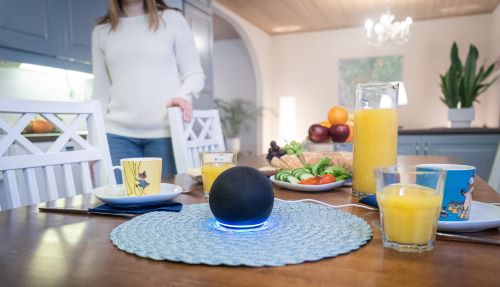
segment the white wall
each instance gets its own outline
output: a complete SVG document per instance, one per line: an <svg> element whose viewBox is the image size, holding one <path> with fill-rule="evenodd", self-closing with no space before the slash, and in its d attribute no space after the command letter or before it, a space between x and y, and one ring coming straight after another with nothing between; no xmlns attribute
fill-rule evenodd
<svg viewBox="0 0 500 287"><path fill-rule="evenodd" d="M413 25L411 39L406 45L377 48L368 46L365 42L362 28L356 28L277 36L272 38L272 51L273 97L288 96L297 97L298 112L297 127L299 136L305 137L308 126L325 119L329 107L338 104L338 87L339 83L338 64L339 59L377 56L382 55L403 55L403 77L408 91L409 105L399 108L399 122L406 128L427 128L447 126L447 108L440 100L439 74L445 72L449 66L449 51L454 40L458 43L462 57L466 55L469 43L474 43L480 51L480 63L489 55L491 31L491 14L477 16L450 18L438 20L418 21ZM480 126L486 123L487 113L489 113L485 104L477 106L475 125ZM480 100L486 99L485 95L481 95ZM495 115L498 119L498 108Z"/></svg>
<svg viewBox="0 0 500 287"><path fill-rule="evenodd" d="M252 103L253 108L257 108L256 100L257 102L255 79L254 73L246 47L241 39L235 39L231 40L225 40L215 41L213 55L214 83L214 98L222 99L227 101L233 99L241 98ZM250 152L254 155L257 151L257 144L256 129L257 119L250 122L250 127L242 129L241 134L241 152Z"/></svg>
<svg viewBox="0 0 500 287"><path fill-rule="evenodd" d="M261 30L223 6L216 2L213 2L213 11L232 25L237 30L246 46L248 51L252 66L256 76L257 102L257 106L277 109L278 103L276 99L272 94L272 84L273 80L272 71L271 36ZM264 112L257 128L257 132L258 144L257 149L258 153L264 152L272 139L275 139L278 133L278 121L276 116L272 113L268 112Z"/></svg>
<svg viewBox="0 0 500 287"><path fill-rule="evenodd" d="M500 77L496 82L490 89L488 92L488 97L486 102L487 106L487 117L486 121L487 125L492 126L500 126ZM490 61L496 60L497 75L500 74L500 5L498 5L495 11L492 15L491 24L492 29L491 30L490 38L491 42L490 51Z"/></svg>

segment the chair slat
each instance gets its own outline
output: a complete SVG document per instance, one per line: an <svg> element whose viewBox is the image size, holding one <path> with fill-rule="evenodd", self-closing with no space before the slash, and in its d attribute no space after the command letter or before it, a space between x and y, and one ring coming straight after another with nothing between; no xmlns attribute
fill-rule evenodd
<svg viewBox="0 0 500 287"><path fill-rule="evenodd" d="M92 192L93 186L92 188L92 183L89 164L88 162L83 162L81 163L80 164L81 173L82 185L82 192L86 194Z"/></svg>
<svg viewBox="0 0 500 287"><path fill-rule="evenodd" d="M6 179L6 182L8 187L11 192L10 193L10 200L12 208L16 208L20 206L21 206L21 204L19 196L19 190L15 172L15 170L8 170L5 175L4 180Z"/></svg>
<svg viewBox="0 0 500 287"><path fill-rule="evenodd" d="M64 174L65 190L66 196L74 196L76 193L74 175L73 177L73 172L71 164L64 164L63 167Z"/></svg>
<svg viewBox="0 0 500 287"><path fill-rule="evenodd" d="M56 153L50 153L37 155L37 160L33 160L33 155L4 156L0 160L0 170L14 169L18 169L32 167L41 167L51 165L60 165L70 163L74 163L87 161L100 160L102 153L96 149L83 151L79 150L75 151L71 151Z"/></svg>
<svg viewBox="0 0 500 287"><path fill-rule="evenodd" d="M57 184L54 170L54 166L46 166L42 168L45 174L47 189L48 196L49 200L54 200L58 199L58 195Z"/></svg>
<svg viewBox="0 0 500 287"><path fill-rule="evenodd" d="M28 169L23 169L23 172L25 180L27 184L28 190L29 188L30 202L32 204L36 204L40 202L40 198L38 185L35 170L34 168L26 168Z"/></svg>

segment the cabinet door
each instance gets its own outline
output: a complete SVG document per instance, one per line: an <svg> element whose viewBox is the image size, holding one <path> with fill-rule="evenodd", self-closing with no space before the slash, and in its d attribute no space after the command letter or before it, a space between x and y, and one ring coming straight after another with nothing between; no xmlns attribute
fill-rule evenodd
<svg viewBox="0 0 500 287"><path fill-rule="evenodd" d="M164 1L168 6L172 8L176 8L182 11L184 10L183 5L183 0L164 0Z"/></svg>
<svg viewBox="0 0 500 287"><path fill-rule="evenodd" d="M488 179L498 144L500 140L500 135L481 135L453 135L431 136L423 136L424 146L425 155L436 155L451 156L458 160L461 164L471 165L476 167L477 175L486 180Z"/></svg>
<svg viewBox="0 0 500 287"><path fill-rule="evenodd" d="M199 99L194 102L194 107L199 109L206 108L213 108L213 77L212 62L213 40L212 16L203 12L196 8L188 4L185 4L184 9L184 15L192 30L197 48L200 56L201 62L206 78L205 86L200 95Z"/></svg>
<svg viewBox="0 0 500 287"><path fill-rule="evenodd" d="M40 54L56 56L56 36L53 28L55 24L53 20L55 16L52 9L53 1L49 0L0 0L0 46L20 50L34 52Z"/></svg>
<svg viewBox="0 0 500 287"><path fill-rule="evenodd" d="M88 0L84 1L78 0L58 0L56 11L58 11L60 26L62 30L58 50L58 56L59 58L87 64L91 65L91 33L96 21L99 17L104 16L108 9L107 1L97 0Z"/></svg>
<svg viewBox="0 0 500 287"><path fill-rule="evenodd" d="M399 135L398 138L398 155L421 155L421 146L422 138L421 136L413 135Z"/></svg>
<svg viewBox="0 0 500 287"><path fill-rule="evenodd" d="M195 7L205 12L206 13L211 14L212 12L212 0L186 0L186 2Z"/></svg>

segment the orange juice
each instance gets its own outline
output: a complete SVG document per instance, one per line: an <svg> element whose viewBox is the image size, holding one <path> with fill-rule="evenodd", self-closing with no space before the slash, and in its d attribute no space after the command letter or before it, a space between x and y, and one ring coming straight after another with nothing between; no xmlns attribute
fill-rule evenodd
<svg viewBox="0 0 500 287"><path fill-rule="evenodd" d="M208 195L213 184L217 177L224 171L230 168L235 166L234 164L230 163L205 163L205 164L201 166L201 170L204 190L205 194Z"/></svg>
<svg viewBox="0 0 500 287"><path fill-rule="evenodd" d="M385 187L381 192L377 192L377 200L381 210L382 223L385 237L387 241L403 244L425 245L434 238L437 227L438 220L442 198L442 194L433 189L414 184L394 184Z"/></svg>
<svg viewBox="0 0 500 287"><path fill-rule="evenodd" d="M355 111L354 116L354 143L353 176L353 194L374 194L376 190L374 172L374 168L395 165L397 160L397 134L398 130L397 123L397 113L395 109L364 109Z"/></svg>

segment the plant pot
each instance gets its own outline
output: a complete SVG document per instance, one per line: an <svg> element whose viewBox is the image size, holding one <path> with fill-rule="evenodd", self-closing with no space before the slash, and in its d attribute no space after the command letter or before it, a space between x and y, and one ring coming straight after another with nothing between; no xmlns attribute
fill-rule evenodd
<svg viewBox="0 0 500 287"><path fill-rule="evenodd" d="M226 150L231 151L239 152L241 147L241 141L239 137L235 137L231 138L226 138Z"/></svg>
<svg viewBox="0 0 500 287"><path fill-rule="evenodd" d="M453 109L449 109L448 112L448 119L451 124L452 129L453 128L464 128L471 127L471 123L474 118L475 113L473 107L471 108Z"/></svg>

